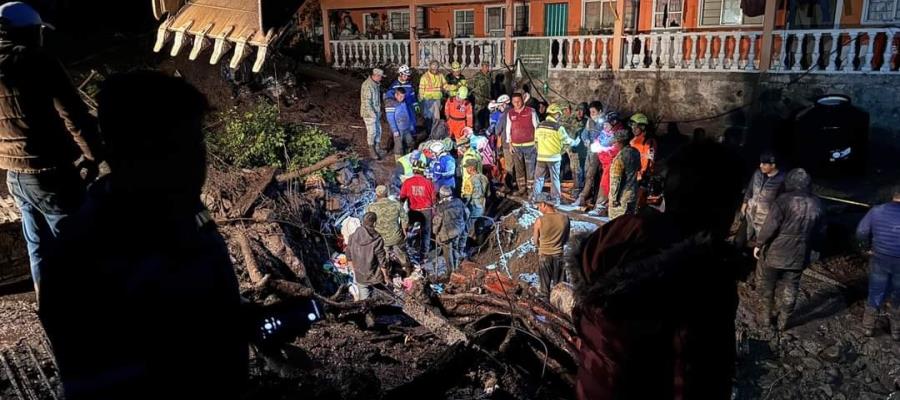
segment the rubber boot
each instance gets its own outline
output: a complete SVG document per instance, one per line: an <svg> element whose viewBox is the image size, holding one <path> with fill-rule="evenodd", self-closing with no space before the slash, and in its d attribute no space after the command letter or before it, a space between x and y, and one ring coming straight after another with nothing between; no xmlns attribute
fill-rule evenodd
<svg viewBox="0 0 900 400"><path fill-rule="evenodd" d="M891 337L893 341L900 342L900 305L892 305L890 317L890 323Z"/></svg>
<svg viewBox="0 0 900 400"><path fill-rule="evenodd" d="M772 313L774 302L772 299L765 299L762 303L759 318L759 324L762 329L769 331L773 330L772 317Z"/></svg>
<svg viewBox="0 0 900 400"><path fill-rule="evenodd" d="M370 158L381 161L381 157L377 149L376 145L369 145L369 148Z"/></svg>
<svg viewBox="0 0 900 400"><path fill-rule="evenodd" d="M866 305L863 316L862 321L863 330L866 337L870 337L874 336L875 324L876 326L877 310L869 305Z"/></svg>

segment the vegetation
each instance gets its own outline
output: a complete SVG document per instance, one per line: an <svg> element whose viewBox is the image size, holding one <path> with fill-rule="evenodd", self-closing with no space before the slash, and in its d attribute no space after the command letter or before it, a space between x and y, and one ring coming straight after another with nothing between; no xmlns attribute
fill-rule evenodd
<svg viewBox="0 0 900 400"><path fill-rule="evenodd" d="M269 166L291 170L307 167L323 159L335 151L329 134L315 127L283 123L279 121L279 111L276 106L263 101L254 108L246 112L242 112L234 108L221 114L222 128L219 132L209 133L208 140L212 151L227 162L237 167L246 168Z"/></svg>

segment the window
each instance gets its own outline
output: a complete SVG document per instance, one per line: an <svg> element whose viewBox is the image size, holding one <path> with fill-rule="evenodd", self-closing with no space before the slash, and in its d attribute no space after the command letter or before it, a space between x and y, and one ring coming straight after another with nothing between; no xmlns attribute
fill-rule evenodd
<svg viewBox="0 0 900 400"><path fill-rule="evenodd" d="M702 4L700 20L700 25L707 26L734 25L762 25L763 16L751 17L744 16L740 4L740 0L704 0Z"/></svg>
<svg viewBox="0 0 900 400"><path fill-rule="evenodd" d="M887 23L900 22L900 0L866 0L864 8L864 22L869 23Z"/></svg>
<svg viewBox="0 0 900 400"><path fill-rule="evenodd" d="M374 15L370 13L365 13L363 16L363 28L362 28L364 33L370 33L371 28L376 24L378 18L377 14Z"/></svg>
<svg viewBox="0 0 900 400"><path fill-rule="evenodd" d="M505 29L506 11L506 6L489 6L485 7L486 13L486 32L488 36L497 37L503 37ZM515 4L516 11L513 32L517 35L526 34L529 30L529 19L530 7L526 4Z"/></svg>
<svg viewBox="0 0 900 400"><path fill-rule="evenodd" d="M584 9L582 25L583 29L589 33L595 33L608 32L614 30L616 0L584 0L583 11ZM633 28L634 5L634 1L625 0L625 9L624 28L627 30Z"/></svg>
<svg viewBox="0 0 900 400"><path fill-rule="evenodd" d="M683 8L683 0L655 0L653 15L654 17L653 28L658 29L679 28L682 26Z"/></svg>
<svg viewBox="0 0 900 400"><path fill-rule="evenodd" d="M454 12L455 24L455 37L470 37L474 36L475 27L474 18L474 10L457 10Z"/></svg>
<svg viewBox="0 0 900 400"><path fill-rule="evenodd" d="M390 30L393 32L408 32L410 27L410 15L409 11L390 11Z"/></svg>
<svg viewBox="0 0 900 400"><path fill-rule="evenodd" d="M417 7L416 20L416 30L419 32L424 32L427 26L426 24L425 9L422 7Z"/></svg>

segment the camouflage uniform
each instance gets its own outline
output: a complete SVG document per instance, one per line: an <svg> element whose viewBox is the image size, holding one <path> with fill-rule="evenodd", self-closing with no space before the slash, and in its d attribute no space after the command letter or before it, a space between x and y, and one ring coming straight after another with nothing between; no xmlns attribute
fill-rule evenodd
<svg viewBox="0 0 900 400"><path fill-rule="evenodd" d="M625 146L614 159L610 168L609 217L612 219L622 215L634 213L636 205L638 187L637 176L641 168L640 154L634 147Z"/></svg>
<svg viewBox="0 0 900 400"><path fill-rule="evenodd" d="M365 212L374 212L377 217L375 228L384 241L384 247L387 252L395 256L403 268L407 268L410 264L406 250L404 228L408 223L408 215L400 202L387 198L382 198L369 205Z"/></svg>
<svg viewBox="0 0 900 400"><path fill-rule="evenodd" d="M586 148L584 143L579 143L566 149L569 159L571 172L575 185L574 187L575 191L580 191L584 186L584 174L582 160L586 158L585 150ZM570 138L574 141L580 138L582 130L586 123L586 118L579 120L576 113L568 115L563 115L560 120L561 125L565 128Z"/></svg>

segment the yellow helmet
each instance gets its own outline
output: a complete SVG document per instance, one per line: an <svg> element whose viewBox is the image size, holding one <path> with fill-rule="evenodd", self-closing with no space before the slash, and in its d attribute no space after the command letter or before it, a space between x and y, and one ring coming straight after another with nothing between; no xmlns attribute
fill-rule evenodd
<svg viewBox="0 0 900 400"><path fill-rule="evenodd" d="M453 71L461 71L462 69L461 64L458 62L453 62L451 65L452 72Z"/></svg>
<svg viewBox="0 0 900 400"><path fill-rule="evenodd" d="M562 113L562 108L559 104L555 103L554 103L550 105L549 105L546 111L547 115L554 115Z"/></svg>
<svg viewBox="0 0 900 400"><path fill-rule="evenodd" d="M458 88L457 96L461 99L464 99L468 98L469 90L466 86L462 86Z"/></svg>
<svg viewBox="0 0 900 400"><path fill-rule="evenodd" d="M630 122L637 124L649 125L649 120L647 116L642 113L635 113L637 114L632 115L630 119Z"/></svg>

